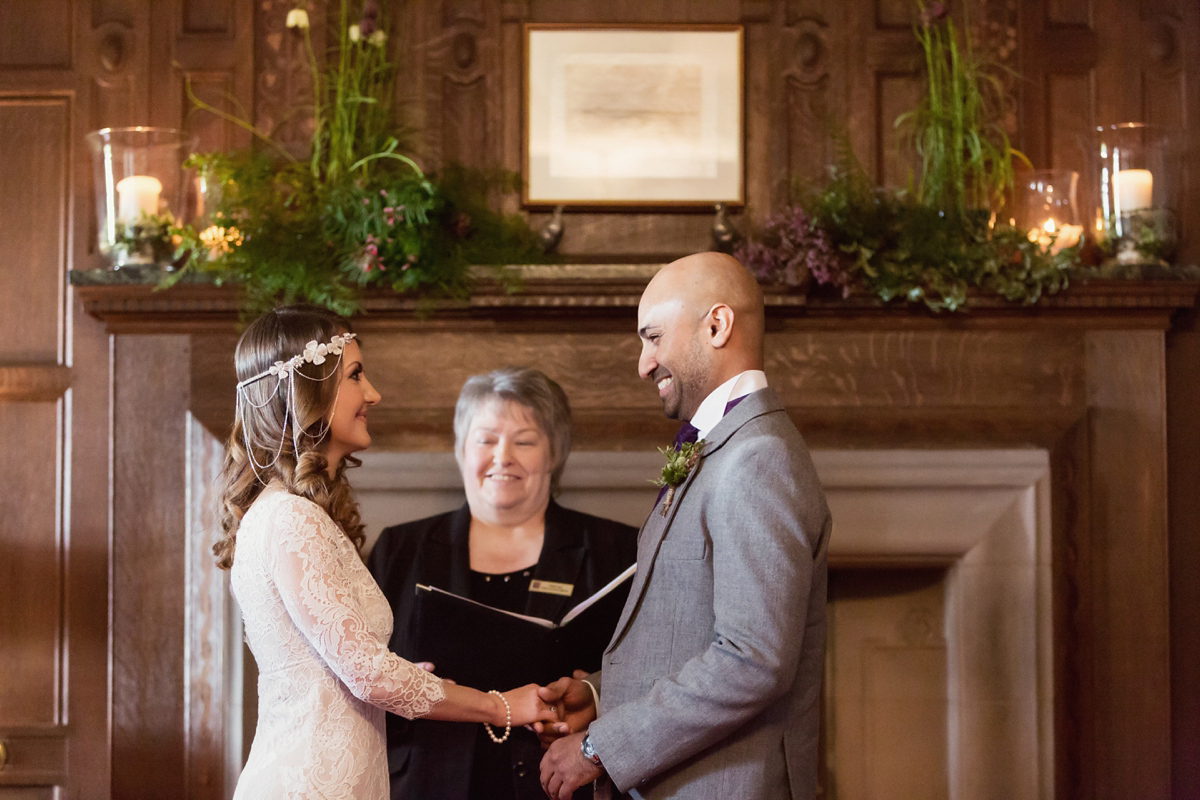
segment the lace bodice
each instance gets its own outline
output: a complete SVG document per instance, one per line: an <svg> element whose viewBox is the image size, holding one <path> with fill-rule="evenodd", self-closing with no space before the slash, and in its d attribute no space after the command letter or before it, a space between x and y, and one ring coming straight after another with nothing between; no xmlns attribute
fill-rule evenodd
<svg viewBox="0 0 1200 800"><path fill-rule="evenodd" d="M440 679L391 653L386 646L393 624L390 607L350 541L318 505L283 491L266 491L246 513L238 530L231 588L243 614L246 638L259 668L259 716L252 747L234 798L344 798L386 800L388 792L384 726L384 710L410 718L422 716L445 696Z"/></svg>

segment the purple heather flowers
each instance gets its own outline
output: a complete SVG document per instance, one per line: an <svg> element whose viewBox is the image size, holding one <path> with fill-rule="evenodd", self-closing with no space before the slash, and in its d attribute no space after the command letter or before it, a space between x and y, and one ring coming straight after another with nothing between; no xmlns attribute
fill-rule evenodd
<svg viewBox="0 0 1200 800"><path fill-rule="evenodd" d="M798 286L802 285L810 274L820 284L841 288L844 295L849 293L850 276L846 266L826 231L818 225L804 209L798 206L789 206L782 211L769 217L759 237L742 243L734 254L762 282Z"/></svg>

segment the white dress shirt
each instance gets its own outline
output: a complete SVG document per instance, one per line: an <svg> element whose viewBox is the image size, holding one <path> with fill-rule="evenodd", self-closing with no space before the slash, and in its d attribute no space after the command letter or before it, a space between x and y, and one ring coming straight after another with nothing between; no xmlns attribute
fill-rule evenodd
<svg viewBox="0 0 1200 800"><path fill-rule="evenodd" d="M762 370L746 370L731 378L709 394L700 405L690 423L699 430L698 439L704 439L724 416L728 402L764 388L768 386L766 375Z"/></svg>

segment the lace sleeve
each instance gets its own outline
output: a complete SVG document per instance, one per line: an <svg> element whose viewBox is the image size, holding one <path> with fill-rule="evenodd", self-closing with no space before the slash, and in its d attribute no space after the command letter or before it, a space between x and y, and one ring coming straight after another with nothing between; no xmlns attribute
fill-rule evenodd
<svg viewBox="0 0 1200 800"><path fill-rule="evenodd" d="M320 508L298 497L282 504L273 525L272 547L273 575L283 603L296 626L327 665L359 699L410 719L427 714L445 695L440 679L389 651L380 632L371 629L351 582L363 579L350 573L342 544L343 534Z"/></svg>

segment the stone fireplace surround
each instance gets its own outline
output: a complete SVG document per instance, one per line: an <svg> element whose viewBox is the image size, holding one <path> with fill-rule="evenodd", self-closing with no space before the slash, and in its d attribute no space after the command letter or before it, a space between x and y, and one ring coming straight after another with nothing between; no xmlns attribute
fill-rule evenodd
<svg viewBox="0 0 1200 800"><path fill-rule="evenodd" d="M946 742L900 750L893 761L919 779L915 760L944 752L945 788L951 797L994 796L989 779L1026 781L1004 796L1169 797L1170 777L1164 335L1175 309L1194 304L1197 283L1095 281L1026 310L981 297L970 315L941 316L883 306L867 297L837 301L769 293L766 373L814 450L835 497L837 556L830 652L829 775L867 751L869 764L888 764L870 748L885 742L913 743L904 716L944 721ZM161 785L159 796L221 797L237 738L225 701L239 684L235 650L227 646L229 597L208 553L212 521L205 501L232 410L236 296L227 290L182 286L160 293L142 287L77 287L77 297L110 330L112 411L111 712L114 792ZM520 295L480 292L469 304L420 319L403 299L368 297L369 314L358 320L373 380L388 401L372 413L377 453L444 453L449 449L452 403L465 376L505 363L533 364L564 384L576 414L576 455L596 452L634 466L652 442L669 441L673 428L635 373L634 305L646 277L633 270L590 267L587 274L530 275ZM916 674L939 663L945 671L944 710L929 712L929 686L911 681L909 696L891 695L878 676ZM856 613L875 583L903 604L900 624L879 628ZM944 501L900 501L886 481L906 481L923 471L950 477L928 481ZM899 551L853 548L858 531L912 547L902 569L874 562ZM859 770L865 785L827 784L830 797L878 796L879 775ZM859 450L880 457L863 490L850 477L864 462L838 462ZM882 702L857 730L837 709ZM903 462L914 450L978 460ZM919 514L903 525L891 511L907 503ZM849 643L879 644L839 662ZM948 527L959 537L935 541L922 537ZM1017 478L997 478L989 464L1011 469Z"/></svg>
<svg viewBox="0 0 1200 800"><path fill-rule="evenodd" d="M840 570L865 571L869 589L849 602L860 607L848 611L836 597L831 605L826 688L826 796L841 798L1048 798L1053 796L1053 726L1049 482L1049 457L1043 449L1003 450L817 450L813 455L836 522L829 557L836 576ZM353 479L371 537L385 525L447 510L461 504L461 478L450 453L367 453ZM662 464L658 452L611 453L591 451L571 455L559 500L571 507L640 525L658 490L646 481ZM931 567L943 573L934 605L869 584L879 570L926 571Z"/></svg>

